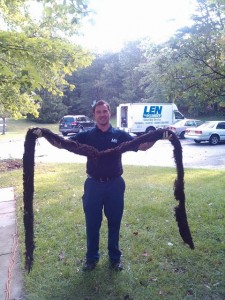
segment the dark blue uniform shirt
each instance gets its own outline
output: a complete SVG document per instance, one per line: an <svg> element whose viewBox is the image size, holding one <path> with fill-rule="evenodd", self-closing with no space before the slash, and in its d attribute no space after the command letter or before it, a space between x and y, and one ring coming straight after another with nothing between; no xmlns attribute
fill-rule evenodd
<svg viewBox="0 0 225 300"><path fill-rule="evenodd" d="M129 141L133 139L129 134L121 130L112 127L112 125L106 132L102 132L97 126L89 131L83 132L76 135L70 138L72 140L77 141L82 144L86 144L95 147L99 151L104 151L104 150L117 147L120 144L124 142ZM102 157L97 160L97 162L90 158L87 159L87 174L95 178L106 177L116 177L122 175L123 171L121 159L121 154L106 155ZM135 148L134 151L138 151Z"/></svg>

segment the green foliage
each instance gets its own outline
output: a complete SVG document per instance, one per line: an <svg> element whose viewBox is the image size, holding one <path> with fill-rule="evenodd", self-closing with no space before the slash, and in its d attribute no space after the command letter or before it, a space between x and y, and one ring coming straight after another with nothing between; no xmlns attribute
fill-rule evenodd
<svg viewBox="0 0 225 300"><path fill-rule="evenodd" d="M69 81L77 86L77 90L66 93L64 102L73 113L76 109L84 110L95 100L103 98L110 102L114 113L118 103L147 101L156 102L175 102L181 110L186 114L190 114L196 117L201 114L209 114L221 107L221 103L225 103L224 93L225 95L224 84L225 75L224 58L225 49L224 38L224 4L220 1L199 0L197 14L192 17L193 22L192 26L179 29L174 37L165 43L157 45L150 43L148 39L129 43L118 53L111 54L107 53L96 57L92 65L85 70L82 70L72 76Z"/></svg>
<svg viewBox="0 0 225 300"><path fill-rule="evenodd" d="M137 41L135 42L131 42L126 44L124 48L121 51L119 56L120 60L120 67L122 71L122 91L120 92L119 99L122 99L122 102L139 102L144 101L146 94L143 89L140 88L139 83L141 78L143 74L138 70L138 66L147 62L144 56L144 52L141 46L141 41Z"/></svg>
<svg viewBox="0 0 225 300"><path fill-rule="evenodd" d="M224 299L225 292L224 273L225 246L223 237L225 224L224 179L225 175L224 171L210 170L185 170L185 189L188 219L195 245L195 250L191 250L182 243L174 217L174 207L176 203L173 196L173 183L176 172L174 168L141 167L125 166L124 175L126 183L126 189L125 208L121 231L121 245L123 252L124 271L117 273L110 271L108 267L107 244L107 224L105 218L103 220L100 245L101 259L95 271L85 274L81 270L86 247L84 217L82 205L83 182L85 178L85 164L37 164L35 174L35 197L34 201L35 235L36 245L34 267L30 274L25 275L25 290L27 299L75 299L79 300L88 299L100 299L104 300L121 299L165 299L169 300L180 299ZM1 174L0 187L15 186L22 262L24 250L22 214L23 210L22 197L22 170Z"/></svg>
<svg viewBox="0 0 225 300"><path fill-rule="evenodd" d="M224 34L225 10L224 1L212 0L197 0L198 11L192 18L193 23L190 27L180 28L172 38L165 43L157 45L152 44L148 39L127 43L119 53L105 53L101 55L97 55L92 63L93 56L79 47L69 43L67 38L77 34L80 24L80 20L89 13L85 0L57 1L53 0L31 1L24 0L14 1L2 0L0 4L0 20L4 20L0 36L0 115L20 118L28 113L36 118L40 112L39 122L53 121L67 113L75 114L80 113L89 115L92 102L103 98L110 103L114 115L118 104L128 102L176 102L180 110L187 115L196 116L217 111L224 114L225 92L224 84L225 76L225 51ZM34 17L30 14L31 8L37 9L39 13Z"/></svg>
<svg viewBox="0 0 225 300"><path fill-rule="evenodd" d="M28 119L41 123L58 123L62 116L66 114L67 114L67 106L65 106L62 102L62 97L57 95L52 95L52 94L45 90L40 90L39 94L42 100L42 102L41 106L39 110L39 114L37 118L31 115L28 115Z"/></svg>
<svg viewBox="0 0 225 300"><path fill-rule="evenodd" d="M97 55L94 61L90 66L75 73L67 79L70 83L75 85L76 89L72 91L67 90L65 93L64 104L68 106L70 113L84 113L91 104L96 100L105 99L110 103L113 114L116 112L116 108L119 103L128 102L139 102L146 96L139 86L139 82L141 75L137 70L138 65L143 62L144 58L140 45L140 41L127 43L120 53L106 53L101 55Z"/></svg>
<svg viewBox="0 0 225 300"><path fill-rule="evenodd" d="M0 10L0 15L5 23L5 27L0 33L0 103L4 110L4 113L10 113L11 116L19 118L29 113L37 117L41 99L36 92L37 90L46 89L49 93L62 95L62 87L69 84L64 78L66 74L70 74L80 68L88 66L91 62L91 58L90 54L79 46L72 45L64 38L62 38L62 32L66 35L71 34L71 30L75 31L74 26L77 26L81 17L86 11L85 4L81 1L64 1L64 6L57 1L32 1L34 3L42 5L42 16L39 21L32 21L32 17L27 6L31 2L27 1L5 1L1 1ZM15 10L18 13L14 14Z"/></svg>
<svg viewBox="0 0 225 300"><path fill-rule="evenodd" d="M225 67L224 62L225 49L224 38L225 11L224 4L220 1L211 2L206 0L198 0L199 7L197 15L193 16L193 26L180 29L174 37L164 44L156 46L151 45L148 50L146 56L148 63L140 68L145 74L141 82L147 91L156 95L163 95L169 101L173 100L179 105L188 108L189 112L196 114L205 112L207 108L213 108L215 104L221 101L225 101L224 94Z"/></svg>
<svg viewBox="0 0 225 300"><path fill-rule="evenodd" d="M8 30L11 31L25 32L27 36L35 36L48 38L53 37L70 36L75 34L79 28L81 19L90 13L85 0L66 0L62 1L50 0L33 0L29 1L25 0L2 0L0 4L0 16Z"/></svg>

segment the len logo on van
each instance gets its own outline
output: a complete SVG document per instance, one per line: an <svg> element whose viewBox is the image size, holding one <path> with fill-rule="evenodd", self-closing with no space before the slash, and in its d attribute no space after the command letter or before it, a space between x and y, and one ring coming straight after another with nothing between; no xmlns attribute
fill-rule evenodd
<svg viewBox="0 0 225 300"><path fill-rule="evenodd" d="M146 106L144 107L143 118L160 118L162 115L162 106Z"/></svg>

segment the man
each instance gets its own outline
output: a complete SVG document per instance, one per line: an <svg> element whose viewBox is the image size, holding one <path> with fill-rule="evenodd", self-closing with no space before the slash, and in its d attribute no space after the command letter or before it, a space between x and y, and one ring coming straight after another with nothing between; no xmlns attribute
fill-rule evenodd
<svg viewBox="0 0 225 300"><path fill-rule="evenodd" d="M121 176L123 171L120 153L101 157L97 162L88 157L86 166L87 178L84 183L83 206L85 216L86 224L87 244L86 261L83 268L84 271L90 271L94 269L99 259L99 247L100 229L102 221L102 214L103 210L108 222L108 251L110 266L114 270L119 271L123 269L121 261L121 252L119 248L119 235L124 206L124 202L125 182ZM99 152L110 148L114 148L122 143L134 139L129 134L121 130L113 128L110 123L110 118L111 114L109 104L101 99L93 107L93 116L96 122L96 127L89 131L80 133L70 138L72 140L95 147ZM145 150L153 146L154 142L142 144L137 148L132 151ZM163 138L170 139L167 131Z"/></svg>

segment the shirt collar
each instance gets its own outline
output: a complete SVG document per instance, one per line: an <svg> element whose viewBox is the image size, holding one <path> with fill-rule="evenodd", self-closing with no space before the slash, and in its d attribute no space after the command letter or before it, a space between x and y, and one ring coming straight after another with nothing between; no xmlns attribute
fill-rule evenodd
<svg viewBox="0 0 225 300"><path fill-rule="evenodd" d="M104 132L97 127L97 124L95 127L98 132L105 133L112 133L113 129L111 123L110 126L107 131Z"/></svg>

